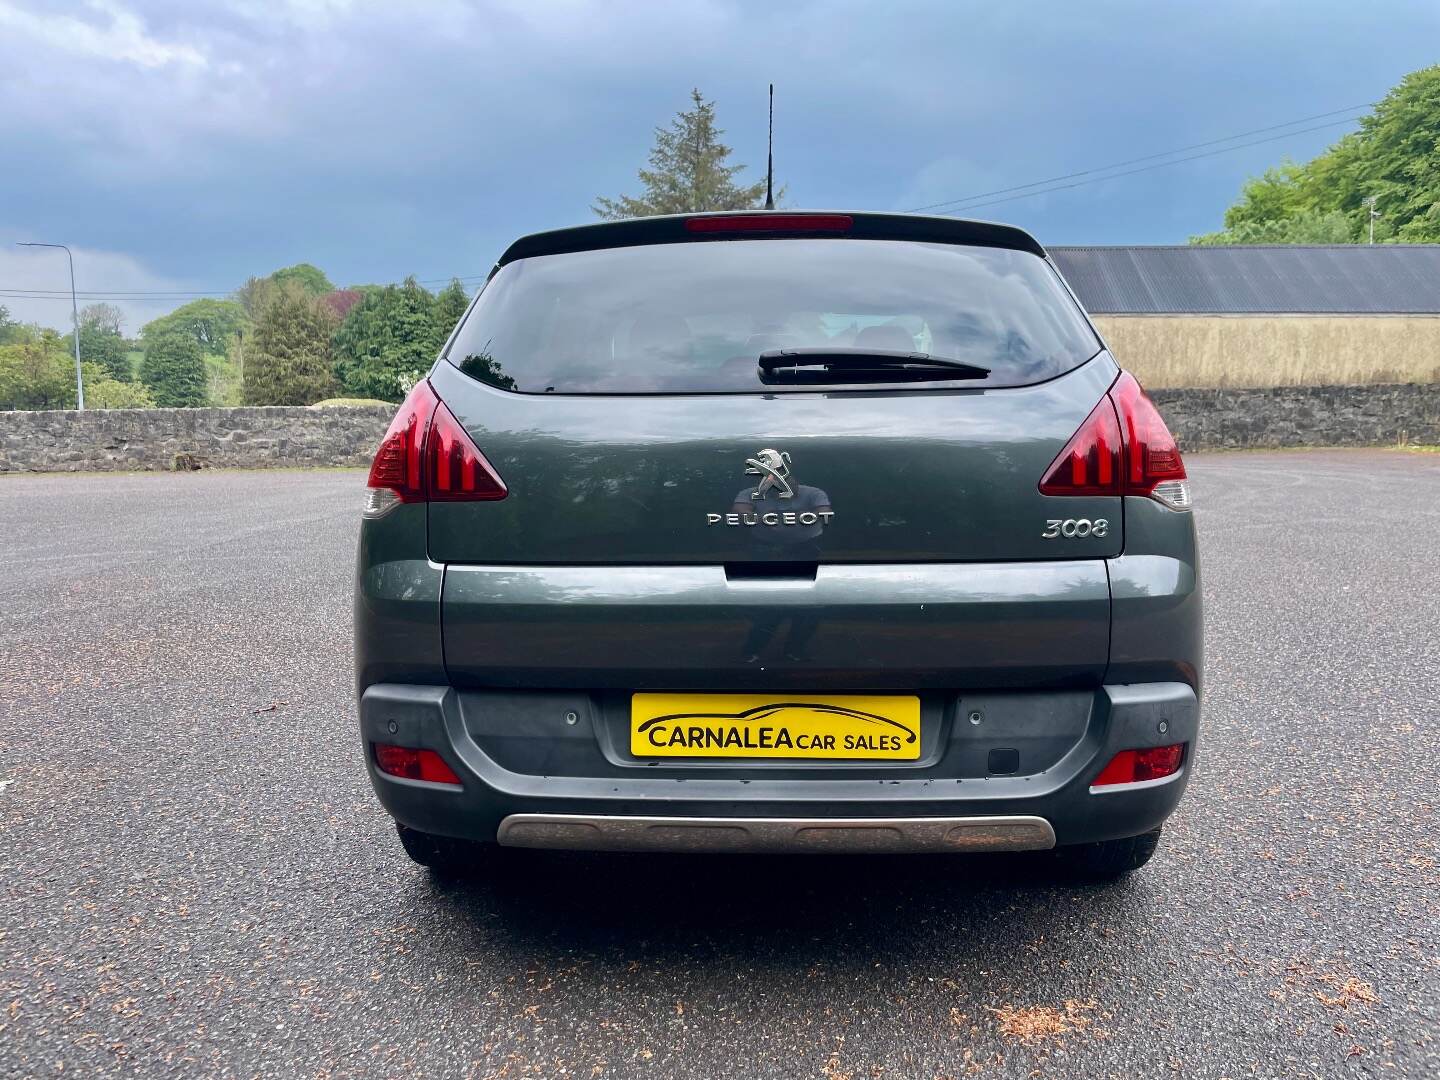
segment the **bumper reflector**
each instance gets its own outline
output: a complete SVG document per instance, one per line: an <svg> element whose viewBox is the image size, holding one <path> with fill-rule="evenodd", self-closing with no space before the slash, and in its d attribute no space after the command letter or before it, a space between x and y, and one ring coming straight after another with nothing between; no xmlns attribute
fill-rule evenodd
<svg viewBox="0 0 1440 1080"><path fill-rule="evenodd" d="M1092 788L1149 781L1163 778L1178 772L1183 762L1185 743L1167 746L1119 751L1091 784Z"/></svg>
<svg viewBox="0 0 1440 1080"><path fill-rule="evenodd" d="M373 747L376 764L380 771L398 777L430 783L461 786L460 779L442 758L433 750L402 747L389 744L373 743Z"/></svg>

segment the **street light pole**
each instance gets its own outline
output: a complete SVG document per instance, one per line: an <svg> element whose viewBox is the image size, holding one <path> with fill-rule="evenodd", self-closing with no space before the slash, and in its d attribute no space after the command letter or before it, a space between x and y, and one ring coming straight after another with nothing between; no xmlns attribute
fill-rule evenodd
<svg viewBox="0 0 1440 1080"><path fill-rule="evenodd" d="M65 251L69 262L72 298L72 314L77 400L77 410L84 411L84 400L79 338L78 304L76 296L73 257L68 246L61 244L30 242L18 242L18 246L57 248Z"/></svg>

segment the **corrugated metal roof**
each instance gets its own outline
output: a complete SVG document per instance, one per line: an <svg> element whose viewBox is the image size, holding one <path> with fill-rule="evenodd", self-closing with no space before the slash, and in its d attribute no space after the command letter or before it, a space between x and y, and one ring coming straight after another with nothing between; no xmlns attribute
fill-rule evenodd
<svg viewBox="0 0 1440 1080"><path fill-rule="evenodd" d="M1375 245L1175 246L1068 246L1047 248L1088 311L1097 314L1253 314L1276 313L1331 314L1440 314L1440 245Z"/></svg>

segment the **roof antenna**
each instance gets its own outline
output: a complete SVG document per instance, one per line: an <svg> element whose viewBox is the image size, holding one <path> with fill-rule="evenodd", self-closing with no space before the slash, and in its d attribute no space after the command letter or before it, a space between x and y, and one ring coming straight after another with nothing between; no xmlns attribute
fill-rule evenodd
<svg viewBox="0 0 1440 1080"><path fill-rule="evenodd" d="M769 130L767 140L767 170L765 210L775 210L773 195L773 108L774 90L773 83L769 83Z"/></svg>

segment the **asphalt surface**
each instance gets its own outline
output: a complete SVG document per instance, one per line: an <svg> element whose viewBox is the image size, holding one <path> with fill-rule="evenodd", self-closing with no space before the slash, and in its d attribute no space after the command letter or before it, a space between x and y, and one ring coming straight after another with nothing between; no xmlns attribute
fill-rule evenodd
<svg viewBox="0 0 1440 1080"><path fill-rule="evenodd" d="M1081 1077L1440 1076L1440 763L1440 456L1379 451L1192 456L1205 563L1209 650L1203 762L1154 862L1122 886L1059 885L1027 858L783 859L539 856L496 861L488 878L441 886L405 858L362 773L350 701L349 580L363 479L350 472L0 477L0 1075L471 1076Z"/></svg>

